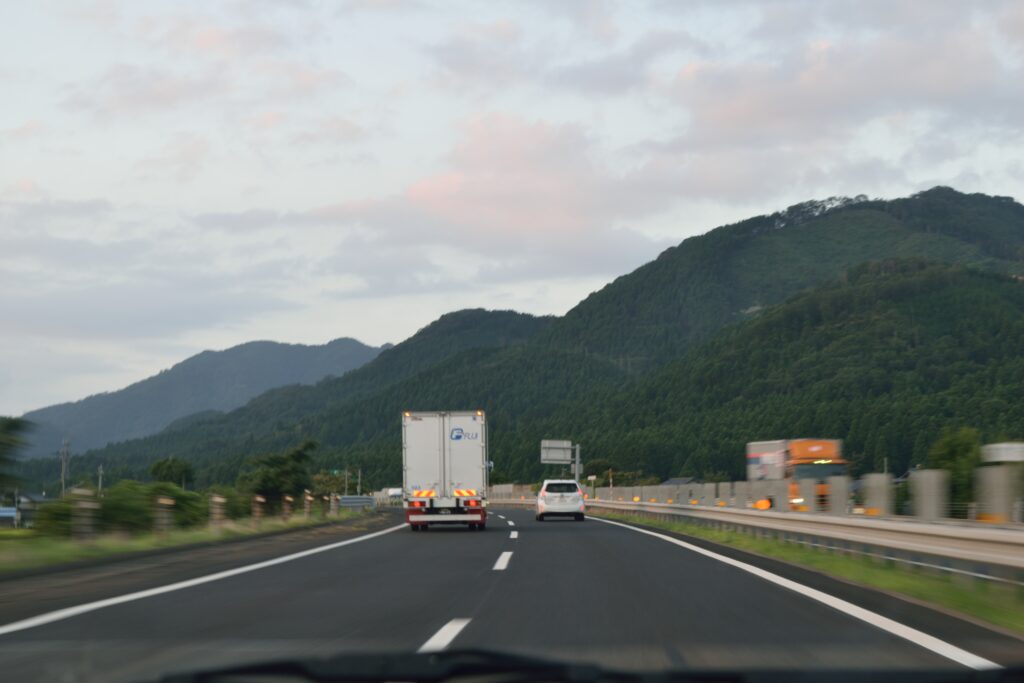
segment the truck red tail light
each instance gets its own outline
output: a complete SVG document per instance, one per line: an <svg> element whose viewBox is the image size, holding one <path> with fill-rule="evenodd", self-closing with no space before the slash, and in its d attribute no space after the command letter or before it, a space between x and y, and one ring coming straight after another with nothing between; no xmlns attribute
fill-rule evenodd
<svg viewBox="0 0 1024 683"><path fill-rule="evenodd" d="M418 508L425 507L426 504L425 501L410 501L409 506L411 507Z"/></svg>
<svg viewBox="0 0 1024 683"><path fill-rule="evenodd" d="M480 505L480 501L476 500L466 500L462 502L468 507L479 507Z"/></svg>

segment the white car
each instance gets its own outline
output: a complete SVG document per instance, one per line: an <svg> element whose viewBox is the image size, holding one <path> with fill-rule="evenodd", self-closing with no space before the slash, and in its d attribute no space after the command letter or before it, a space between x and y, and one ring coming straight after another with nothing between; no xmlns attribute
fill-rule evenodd
<svg viewBox="0 0 1024 683"><path fill-rule="evenodd" d="M536 518L540 522L546 518L556 516L572 517L577 521L583 521L585 517L585 501L584 494L578 483L572 480L545 480L538 495Z"/></svg>

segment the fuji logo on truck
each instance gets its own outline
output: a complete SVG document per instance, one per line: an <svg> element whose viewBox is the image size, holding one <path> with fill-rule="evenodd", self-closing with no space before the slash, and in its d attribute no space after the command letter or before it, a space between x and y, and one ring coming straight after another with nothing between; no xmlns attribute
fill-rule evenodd
<svg viewBox="0 0 1024 683"><path fill-rule="evenodd" d="M474 440L479 438L479 433L471 433L465 432L463 428L457 428L452 428L450 435L450 439L454 441L463 440Z"/></svg>

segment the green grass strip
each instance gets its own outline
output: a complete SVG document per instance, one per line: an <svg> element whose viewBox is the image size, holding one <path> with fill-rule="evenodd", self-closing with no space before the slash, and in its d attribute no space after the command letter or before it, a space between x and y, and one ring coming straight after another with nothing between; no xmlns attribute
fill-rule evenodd
<svg viewBox="0 0 1024 683"><path fill-rule="evenodd" d="M208 527L172 530L166 533L149 533L136 535L116 534L101 535L87 541L78 541L41 535L28 530L19 530L19 534L4 534L5 538L0 543L0 572L27 569L118 555L129 555L137 552L267 534L293 528L298 529L329 521L320 516L312 516L307 519L298 514L286 522L279 518L265 518L257 529L253 527L250 520L226 521L220 531ZM365 511L343 510L332 521L338 521L365 516Z"/></svg>
<svg viewBox="0 0 1024 683"><path fill-rule="evenodd" d="M664 521L660 519L588 510L590 515L662 529L710 541L763 556L782 560L860 585L902 595L969 616L1024 636L1024 589L966 577L959 577L860 556L845 555L778 540L759 538L737 531L713 529L689 522Z"/></svg>

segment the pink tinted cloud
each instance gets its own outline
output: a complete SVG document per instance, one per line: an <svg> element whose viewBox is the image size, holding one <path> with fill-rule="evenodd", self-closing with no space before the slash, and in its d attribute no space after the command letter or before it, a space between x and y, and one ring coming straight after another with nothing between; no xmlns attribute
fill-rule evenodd
<svg viewBox="0 0 1024 683"><path fill-rule="evenodd" d="M254 62L251 66L254 74L261 77L266 84L266 93L276 97L311 97L350 84L351 80L346 74L337 69L284 59L263 59Z"/></svg>
<svg viewBox="0 0 1024 683"><path fill-rule="evenodd" d="M145 178L170 176L182 183L192 180L201 170L211 152L211 145L205 137L192 133L178 133L155 154L138 161L137 166Z"/></svg>
<svg viewBox="0 0 1024 683"><path fill-rule="evenodd" d="M460 141L451 154L450 169L418 180L406 190L405 197L411 206L441 222L461 230L523 235L533 233L578 233L595 224L597 216L597 192L607 180L589 158L589 142L578 127L533 123L505 115L491 114L473 118L464 125Z"/></svg>
<svg viewBox="0 0 1024 683"><path fill-rule="evenodd" d="M287 121L288 117L286 113L278 110L262 110L251 115L246 122L249 127L259 131L269 131L279 127Z"/></svg>
<svg viewBox="0 0 1024 683"><path fill-rule="evenodd" d="M5 138L9 140L23 140L35 137L41 134L45 131L45 127L40 120L33 119L20 125L5 129L0 131L0 138Z"/></svg>
<svg viewBox="0 0 1024 683"><path fill-rule="evenodd" d="M253 23L246 23L239 25L228 25L211 16L178 14L169 16L152 15L141 18L137 23L137 32L150 42L170 52L208 58L236 58L253 56L286 48L292 42L285 33L272 26Z"/></svg>
<svg viewBox="0 0 1024 683"><path fill-rule="evenodd" d="M96 81L74 87L63 103L70 108L90 110L107 115L129 114L144 111L162 111L222 96L231 90L230 83L214 72L184 75L157 68L122 63L111 66Z"/></svg>
<svg viewBox="0 0 1024 683"><path fill-rule="evenodd" d="M330 116L315 121L293 135L291 141L296 144L305 145L334 145L350 143L365 137L366 131L362 126L343 116Z"/></svg>
<svg viewBox="0 0 1024 683"><path fill-rule="evenodd" d="M823 40L808 42L802 50L779 61L752 61L744 63L694 62L680 68L672 85L679 103L687 109L692 121L686 138L693 146L706 147L751 145L768 146L826 138L836 140L876 118L907 111L926 111L967 120L980 116L991 122L1012 119L1023 97L1007 92L1004 86L1013 68L1002 63L993 51L987 34L966 28L943 36L941 50L926 40L912 42L896 36L834 44Z"/></svg>

